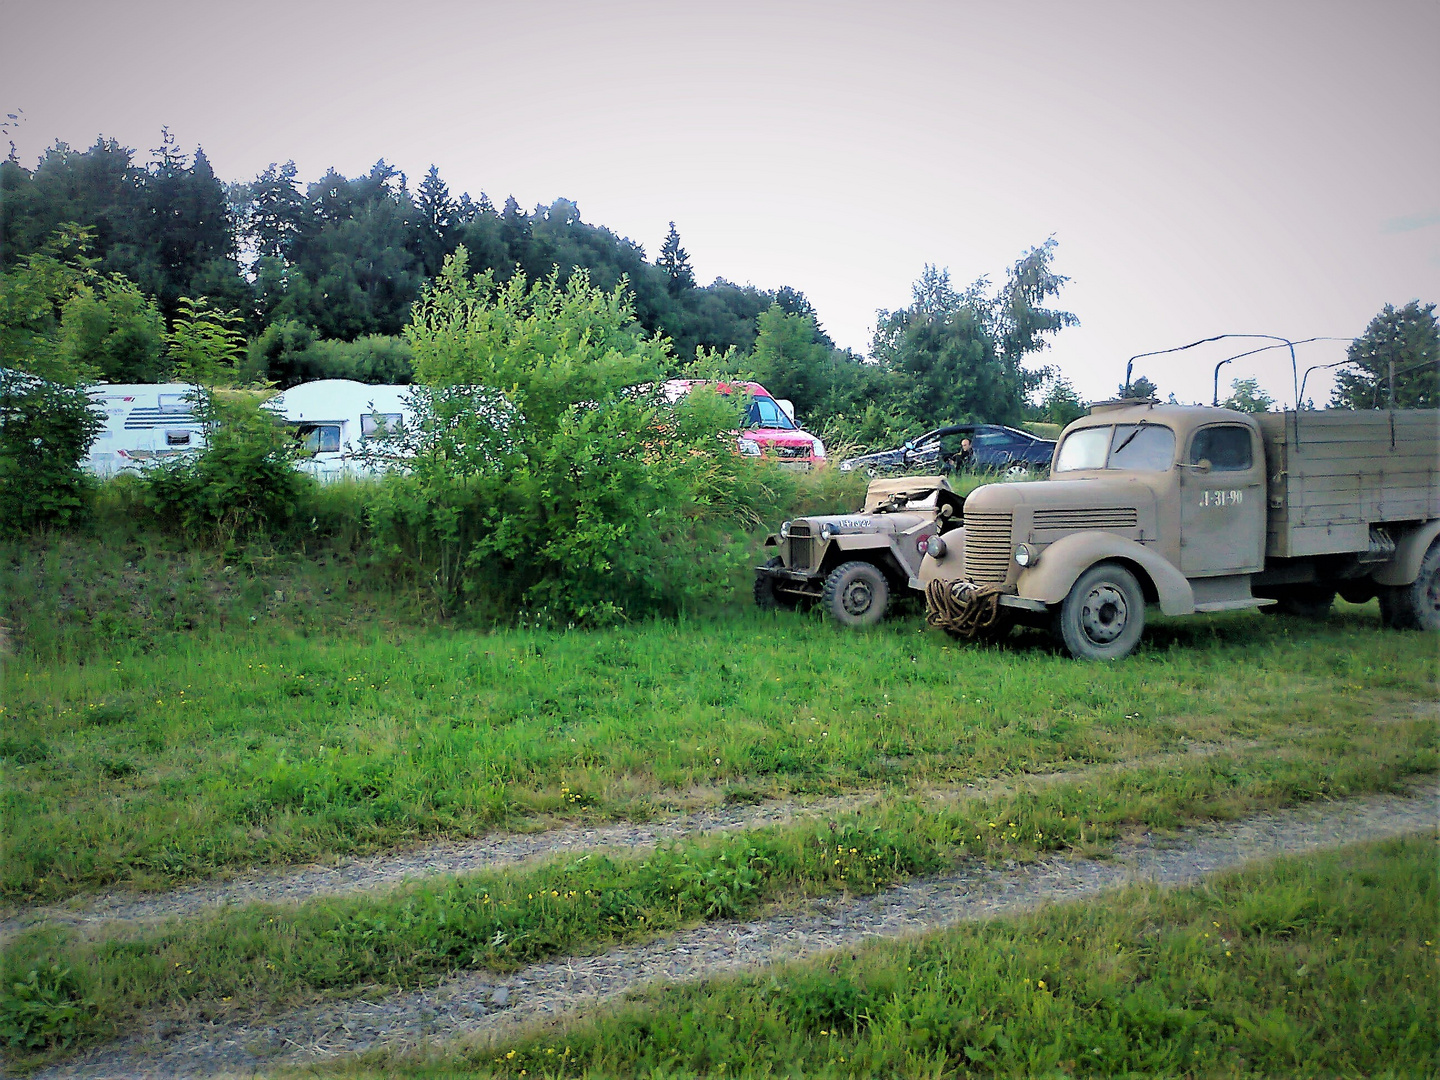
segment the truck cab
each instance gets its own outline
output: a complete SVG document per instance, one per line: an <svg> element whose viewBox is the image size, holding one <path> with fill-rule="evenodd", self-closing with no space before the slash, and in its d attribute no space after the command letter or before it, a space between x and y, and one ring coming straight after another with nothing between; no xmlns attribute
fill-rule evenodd
<svg viewBox="0 0 1440 1080"><path fill-rule="evenodd" d="M966 603L973 592L993 598L1002 615L990 624L1002 628L1016 622L1048 626L1077 658L1108 659L1128 654L1142 634L1145 604L1157 604L1167 616L1258 607L1301 597L1370 594L1416 570L1440 528L1440 493L1435 474L1435 432L1423 439L1427 417L1418 412L1406 419L1422 437L1397 446L1381 424L1386 414L1324 413L1254 415L1218 408L1175 406L1133 400L1100 404L1061 433L1048 481L982 486L966 499L963 528L955 531L941 556L927 555L918 575L929 596L933 582L966 584L954 594ZM1308 519L1298 510L1312 490L1333 489L1342 480L1354 491L1315 506Z"/></svg>

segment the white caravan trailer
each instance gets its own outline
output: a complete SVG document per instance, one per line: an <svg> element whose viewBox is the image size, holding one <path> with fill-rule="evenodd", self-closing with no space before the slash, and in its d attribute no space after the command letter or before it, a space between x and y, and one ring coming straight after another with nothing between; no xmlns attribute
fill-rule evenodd
<svg viewBox="0 0 1440 1080"><path fill-rule="evenodd" d="M90 395L106 424L91 447L86 465L91 472L103 477L123 471L135 471L150 462L187 453L205 446L204 427L195 410L196 386L184 383L142 384L102 384L91 386Z"/></svg>
<svg viewBox="0 0 1440 1080"><path fill-rule="evenodd" d="M351 380L329 379L300 384L279 394L266 404L297 429L305 454L299 467L321 479L370 474L375 467L360 453L366 441L415 422L414 413L406 400L412 389L405 385L373 385Z"/></svg>

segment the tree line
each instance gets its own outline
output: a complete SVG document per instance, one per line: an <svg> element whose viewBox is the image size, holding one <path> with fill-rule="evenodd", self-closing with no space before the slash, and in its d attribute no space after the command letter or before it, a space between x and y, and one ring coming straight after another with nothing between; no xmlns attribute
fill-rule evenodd
<svg viewBox="0 0 1440 1080"><path fill-rule="evenodd" d="M147 159L108 137L81 151L57 142L29 169L12 154L0 164L0 348L9 367L120 382L196 375L196 356L238 381L289 384L338 376L374 382L410 382L415 358L401 334L425 283L462 247L472 269L503 283L517 275L562 286L579 270L600 290L625 286L640 330L670 338L677 374L754 377L795 404L808 425L843 440L875 445L950 421L1070 421L1087 407L1072 385L1036 358L1076 317L1054 304L1067 279L1053 270L1054 238L1024 251L994 284L986 277L958 287L943 268L925 266L904 309L880 312L868 359L835 346L803 292L790 286L769 291L720 279L700 286L674 222L653 261L641 245L583 219L575 202L562 198L525 212L512 196L498 206L486 195L454 194L433 165L418 185L382 159L363 176L347 177L333 169L303 186L293 161L271 165L251 180L227 183L218 178L201 148L189 155L164 131ZM1335 396L1335 404L1379 404L1381 383L1397 367L1396 404L1434 403L1434 304L1383 311L1355 346ZM1237 381L1230 403L1254 409L1268 403L1253 382ZM1142 377L1131 389L1156 387Z"/></svg>

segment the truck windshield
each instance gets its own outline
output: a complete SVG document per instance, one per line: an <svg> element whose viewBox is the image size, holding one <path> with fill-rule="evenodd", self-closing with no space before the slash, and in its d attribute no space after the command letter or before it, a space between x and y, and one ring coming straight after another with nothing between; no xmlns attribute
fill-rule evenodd
<svg viewBox="0 0 1440 1080"><path fill-rule="evenodd" d="M1142 423L1080 429L1069 434L1061 444L1054 468L1058 472L1106 468L1131 471L1166 471L1172 466L1175 442L1174 433L1169 427L1151 423Z"/></svg>

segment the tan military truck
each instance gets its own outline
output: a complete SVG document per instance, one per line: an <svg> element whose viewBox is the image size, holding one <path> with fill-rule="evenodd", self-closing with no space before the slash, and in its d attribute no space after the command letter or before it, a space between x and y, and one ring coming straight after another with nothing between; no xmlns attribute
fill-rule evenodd
<svg viewBox="0 0 1440 1080"><path fill-rule="evenodd" d="M1077 659L1114 659L1127 655L1141 638L1147 603L1169 616L1269 606L1295 614L1323 615L1337 594L1355 603L1379 596L1383 620L1392 627L1440 628L1440 411L1305 411L1253 415L1221 409L1123 401L1100 404L1061 434L1048 481L979 487L965 502L963 524L927 555L920 570L930 622L965 637L996 634L1017 623L1048 627Z"/></svg>
<svg viewBox="0 0 1440 1080"><path fill-rule="evenodd" d="M755 571L754 598L761 608L793 607L818 601L829 615L845 626L867 626L879 621L885 615L892 593L921 588L917 575L922 557L933 538L959 524L965 502L942 475L877 479L870 483L863 509L855 514L814 516L784 522L779 532L766 538L765 547L777 552Z"/></svg>

